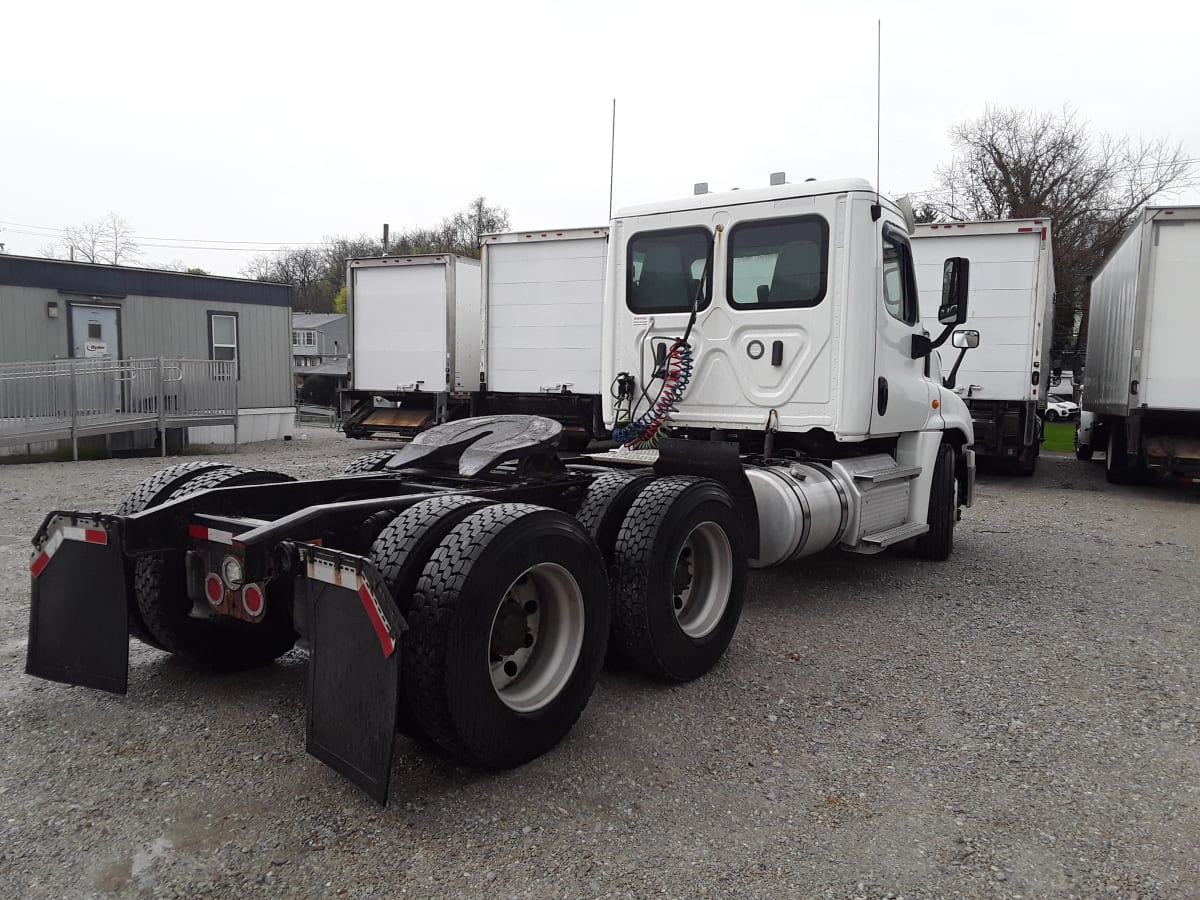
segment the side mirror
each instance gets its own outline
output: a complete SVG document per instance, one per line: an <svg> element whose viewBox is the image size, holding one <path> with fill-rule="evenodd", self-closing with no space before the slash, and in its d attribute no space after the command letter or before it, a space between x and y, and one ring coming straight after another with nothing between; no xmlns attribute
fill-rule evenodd
<svg viewBox="0 0 1200 900"><path fill-rule="evenodd" d="M977 330L964 330L954 331L951 337L952 345L960 351L956 360L950 372L943 380L944 386L949 389L954 389L956 385L957 374L968 350L978 347L980 336Z"/></svg>
<svg viewBox="0 0 1200 900"><path fill-rule="evenodd" d="M969 259L960 257L945 259L943 274L942 298L938 313L939 324L952 326L962 324L967 320L968 308Z"/></svg>
<svg viewBox="0 0 1200 900"><path fill-rule="evenodd" d="M951 341L954 347L960 349L973 349L979 346L980 340L980 336L978 330L958 330L953 333Z"/></svg>

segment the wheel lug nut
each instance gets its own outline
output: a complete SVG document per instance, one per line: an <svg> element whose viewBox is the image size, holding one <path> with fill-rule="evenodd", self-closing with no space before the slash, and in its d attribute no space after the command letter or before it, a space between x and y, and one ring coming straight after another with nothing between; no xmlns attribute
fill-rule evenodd
<svg viewBox="0 0 1200 900"><path fill-rule="evenodd" d="M510 660L504 663L504 669L505 673L508 677L512 677L516 675L518 670L517 664L514 661Z"/></svg>
<svg viewBox="0 0 1200 900"><path fill-rule="evenodd" d="M683 600L682 596L676 595L674 598L674 608L677 610L681 610L683 607Z"/></svg>
<svg viewBox="0 0 1200 900"><path fill-rule="evenodd" d="M534 601L530 600L524 604L524 609L525 613L531 615L537 612L538 608L538 604Z"/></svg>
<svg viewBox="0 0 1200 900"><path fill-rule="evenodd" d="M527 648L532 647L534 643L534 636L531 632L527 632L524 639L524 646Z"/></svg>

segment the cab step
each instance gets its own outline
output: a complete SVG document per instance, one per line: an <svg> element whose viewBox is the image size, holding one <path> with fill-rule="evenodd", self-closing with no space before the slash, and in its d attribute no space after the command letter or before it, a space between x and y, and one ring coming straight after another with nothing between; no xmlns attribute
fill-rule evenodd
<svg viewBox="0 0 1200 900"><path fill-rule="evenodd" d="M862 537L860 543L883 549L900 542L920 536L929 531L928 523L906 523L899 526L880 532Z"/></svg>

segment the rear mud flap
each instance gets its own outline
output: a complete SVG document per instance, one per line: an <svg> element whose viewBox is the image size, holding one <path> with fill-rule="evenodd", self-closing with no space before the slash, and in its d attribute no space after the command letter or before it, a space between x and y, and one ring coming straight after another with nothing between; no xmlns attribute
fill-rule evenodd
<svg viewBox="0 0 1200 900"><path fill-rule="evenodd" d="M52 514L45 527L45 539L31 562L32 594L26 673L50 680L123 694L127 691L129 647L125 566L116 524L112 522L71 513Z"/></svg>
<svg viewBox="0 0 1200 900"><path fill-rule="evenodd" d="M386 805L397 724L400 652L399 635L406 625L375 568L362 557L307 545L298 545L305 572L296 582L303 596L311 654L308 675L307 751L359 786L379 803Z"/></svg>

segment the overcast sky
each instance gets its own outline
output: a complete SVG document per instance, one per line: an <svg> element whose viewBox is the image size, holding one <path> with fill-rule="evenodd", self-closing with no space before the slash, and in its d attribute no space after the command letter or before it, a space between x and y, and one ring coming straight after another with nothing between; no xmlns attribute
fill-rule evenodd
<svg viewBox="0 0 1200 900"><path fill-rule="evenodd" d="M83 3L10 0L0 17L5 49L0 57L0 238L9 252L39 255L58 228L116 211L134 225L147 265L179 260L222 274L237 274L252 253L209 249L254 241L269 247L343 234L434 223L478 195L509 209L514 228L590 226L607 220L611 103L617 98L615 207L690 194L695 181L708 181L714 190L761 185L778 169L794 179L859 175L875 180L876 19L883 19L882 188L895 194L931 187L935 166L950 159L949 126L980 114L986 102L1050 110L1069 102L1100 131L1182 141L1189 157L1200 157L1200 116L1194 58L1200 3L793 2L657 2L323 3Z"/></svg>

